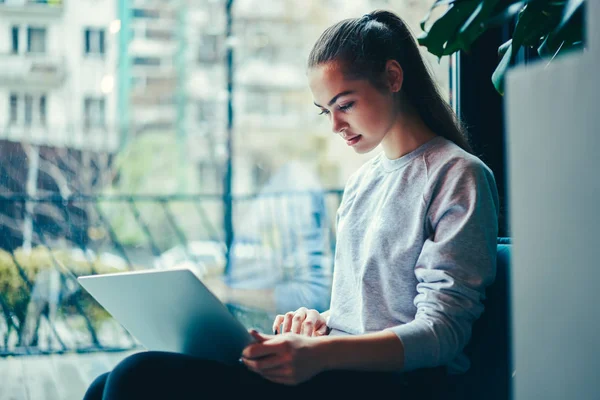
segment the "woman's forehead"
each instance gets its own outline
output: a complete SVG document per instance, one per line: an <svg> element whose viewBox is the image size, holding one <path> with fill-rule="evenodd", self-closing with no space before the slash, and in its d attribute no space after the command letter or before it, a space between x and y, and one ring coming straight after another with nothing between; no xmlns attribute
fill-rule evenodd
<svg viewBox="0 0 600 400"><path fill-rule="evenodd" d="M356 80L350 80L346 78L340 66L329 63L322 65L316 66L309 69L308 74L309 85L315 101L319 104L325 106L333 97L339 93L350 91L354 91L359 90L360 82Z"/></svg>
<svg viewBox="0 0 600 400"><path fill-rule="evenodd" d="M322 84L325 83L330 84L344 81L344 75L342 70L340 66L336 63L331 62L324 64L318 65L310 68L308 71L309 82L318 82Z"/></svg>

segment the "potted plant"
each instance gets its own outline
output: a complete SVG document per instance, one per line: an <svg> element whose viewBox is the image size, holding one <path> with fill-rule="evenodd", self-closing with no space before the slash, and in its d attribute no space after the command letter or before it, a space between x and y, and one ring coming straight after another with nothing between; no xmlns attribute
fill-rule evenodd
<svg viewBox="0 0 600 400"><path fill-rule="evenodd" d="M516 20L510 39L498 48L499 63L492 77L493 84L500 94L504 94L504 76L507 69L514 61L520 49L526 47L535 49L540 57L551 62L557 55L583 47L583 26L584 0L436 0L421 23L422 34L418 38L419 44L427 48L429 52L439 57L450 55L460 50L468 52L475 41L488 29ZM433 12L440 7L446 7L445 13L432 21Z"/></svg>

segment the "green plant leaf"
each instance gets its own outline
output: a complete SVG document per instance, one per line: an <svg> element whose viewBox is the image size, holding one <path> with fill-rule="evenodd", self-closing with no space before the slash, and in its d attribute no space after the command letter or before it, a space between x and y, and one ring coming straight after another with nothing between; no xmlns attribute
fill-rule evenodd
<svg viewBox="0 0 600 400"><path fill-rule="evenodd" d="M455 35L459 28L475 9L478 5L480 0L466 0L462 1L456 1L452 3L446 12L434 22L429 31L424 32L417 40L419 44L426 47L429 52L441 58L445 54L444 49L448 39Z"/></svg>
<svg viewBox="0 0 600 400"><path fill-rule="evenodd" d="M447 5L451 4L455 2L455 0L438 0L434 2L434 3L430 8L430 9L423 19L421 20L420 25L422 31L426 31L425 26L426 28L426 24L429 20L434 9L438 7L438 6Z"/></svg>
<svg viewBox="0 0 600 400"><path fill-rule="evenodd" d="M555 29L555 32L560 32L563 28L566 25L572 20L574 16L578 13L583 14L584 4L585 4L584 0L568 0L564 8L563 15L559 24Z"/></svg>
<svg viewBox="0 0 600 400"><path fill-rule="evenodd" d="M517 16L523 8L530 0L511 0L509 4L502 2L503 7L496 11L494 13L488 20L483 23L486 30L493 27L500 26L509 21L513 20L515 16Z"/></svg>
<svg viewBox="0 0 600 400"><path fill-rule="evenodd" d="M504 55L492 75L492 82L494 86L499 94L504 95L504 80L505 74L510 64L513 57L513 47L511 42L505 51Z"/></svg>
<svg viewBox="0 0 600 400"><path fill-rule="evenodd" d="M511 45L512 43L512 39L510 39L507 41L498 48L498 55L500 58L504 57L504 56Z"/></svg>
<svg viewBox="0 0 600 400"><path fill-rule="evenodd" d="M460 44L460 48L470 48L472 44L485 30L484 22L489 19L489 18L496 9L498 5L502 0L487 0L481 2L476 9L461 27L456 39Z"/></svg>
<svg viewBox="0 0 600 400"><path fill-rule="evenodd" d="M429 52L439 57L461 50L468 51L476 39L490 27L501 25L518 15L517 21L511 39L498 48L498 54L501 59L492 76L493 85L500 94L504 93L504 75L523 46L536 48L541 56L555 56L558 51L562 52L580 47L583 42L583 28L584 0L436 0L421 23L423 34L417 38L419 44L427 48ZM449 6L445 13L432 23L428 31L424 30L434 9L443 5Z"/></svg>
<svg viewBox="0 0 600 400"><path fill-rule="evenodd" d="M538 42L543 32L542 26L548 17L544 13L544 4L541 2L533 2L526 5L520 13L512 36L513 40L513 56L517 53L522 45L528 45L532 43L532 40Z"/></svg>
<svg viewBox="0 0 600 400"><path fill-rule="evenodd" d="M524 7L519 14L519 17L513 33L511 42L505 51L503 56L500 62L496 68L492 76L492 82L497 91L502 95L504 94L504 76L514 58L523 44L529 37L532 32L539 28L539 24L547 18L544 14L544 4L541 2L531 2ZM534 31L533 36L538 35Z"/></svg>
<svg viewBox="0 0 600 400"><path fill-rule="evenodd" d="M573 46L573 44L581 43L584 35L583 24L584 4L584 0L569 0L565 6L558 24L547 36L538 48L538 54L544 58L553 57L558 53L577 46Z"/></svg>

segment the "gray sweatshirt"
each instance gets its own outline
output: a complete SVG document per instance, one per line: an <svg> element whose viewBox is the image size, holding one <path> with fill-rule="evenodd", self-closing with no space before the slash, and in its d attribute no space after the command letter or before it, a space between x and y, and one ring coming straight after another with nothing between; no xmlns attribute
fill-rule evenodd
<svg viewBox="0 0 600 400"><path fill-rule="evenodd" d="M382 153L365 164L348 180L337 216L337 238L329 325L332 335L360 334L388 329L394 332L405 346L404 371L446 365L449 373L463 373L471 366L463 351L470 338L473 323L482 313L486 287L494 281L496 270L497 221L499 202L493 173L483 162L443 137L439 136L399 159L390 160Z"/></svg>

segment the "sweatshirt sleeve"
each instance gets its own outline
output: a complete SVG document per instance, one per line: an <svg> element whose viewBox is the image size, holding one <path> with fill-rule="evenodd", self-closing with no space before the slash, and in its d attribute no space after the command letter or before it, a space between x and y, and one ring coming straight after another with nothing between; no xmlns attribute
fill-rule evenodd
<svg viewBox="0 0 600 400"><path fill-rule="evenodd" d="M429 199L425 196L424 201L429 204L427 222L431 233L424 243L414 271L418 281L417 294L414 300L417 311L414 320L405 324L388 328L398 335L404 346L404 371L446 365L460 354L470 338L473 323L482 313L486 287L494 281L496 272L496 248L498 229L498 200L495 182L491 171L482 163L464 159L444 167L444 171L439 172L431 184Z"/></svg>

